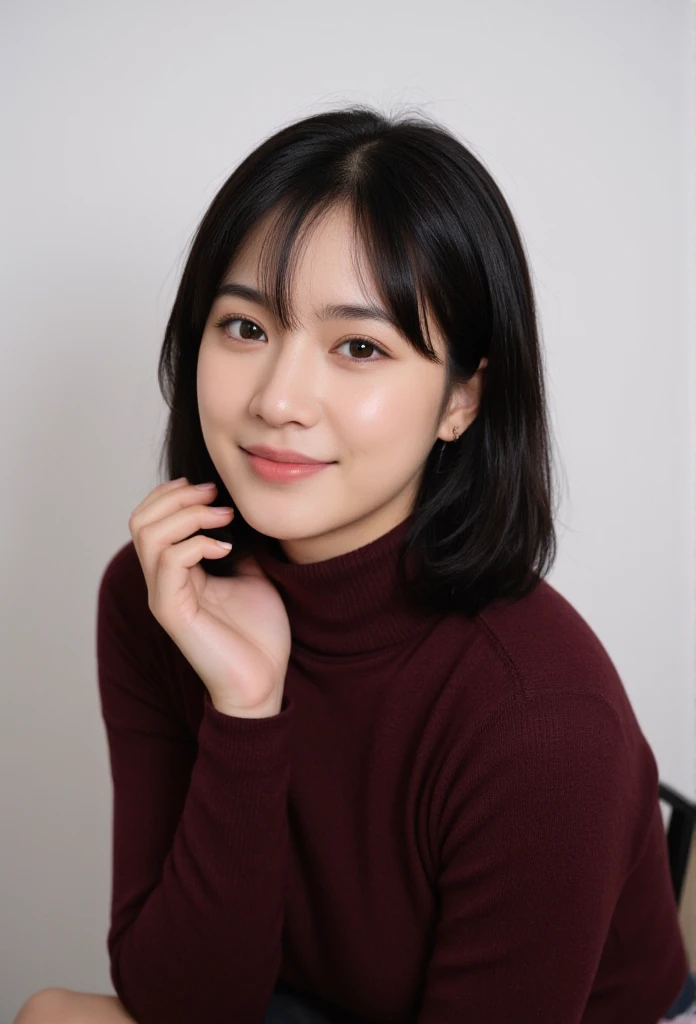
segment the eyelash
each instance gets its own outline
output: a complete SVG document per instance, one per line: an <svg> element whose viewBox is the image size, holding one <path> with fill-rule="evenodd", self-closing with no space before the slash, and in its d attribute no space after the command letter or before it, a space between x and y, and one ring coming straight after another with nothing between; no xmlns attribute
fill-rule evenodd
<svg viewBox="0 0 696 1024"><path fill-rule="evenodd" d="M215 326L220 329L223 329L233 322L239 321L251 323L260 330L262 330L258 324L250 318L236 315L226 315L216 322ZM390 358L385 350L375 342L366 337L355 336L344 340L340 344L341 346L349 343L353 341L358 341L363 342L380 353L380 357ZM379 361L379 359L360 359L347 356L349 361L355 363L366 363ZM249 343L250 339L237 339L231 338L231 340Z"/></svg>

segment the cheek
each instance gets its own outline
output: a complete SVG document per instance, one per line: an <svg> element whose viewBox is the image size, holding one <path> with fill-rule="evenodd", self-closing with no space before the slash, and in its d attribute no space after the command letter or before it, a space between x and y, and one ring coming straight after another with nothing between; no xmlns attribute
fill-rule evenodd
<svg viewBox="0 0 696 1024"><path fill-rule="evenodd" d="M393 429L393 419L389 397L382 392L345 396L338 409L335 405L332 410L336 429L343 437L345 443L353 450L359 452L374 452L377 446L383 443L387 434Z"/></svg>
<svg viewBox="0 0 696 1024"><path fill-rule="evenodd" d="M212 387L214 380L213 367L214 361L211 357L209 344L207 344L204 334L199 350L197 364L196 379L197 395L199 407L201 413L209 407L213 391Z"/></svg>
<svg viewBox="0 0 696 1024"><path fill-rule="evenodd" d="M202 423L207 422L211 425L228 423L235 418L237 412L234 401L241 391L239 379L232 381L229 363L216 358L213 348L205 348L202 343L197 366L197 394L200 418Z"/></svg>
<svg viewBox="0 0 696 1024"><path fill-rule="evenodd" d="M432 427L432 411L422 390L415 385L406 391L380 391L346 404L341 415L341 428L349 432L351 440L359 450L374 453L385 451L393 453L400 450L412 451L425 442Z"/></svg>

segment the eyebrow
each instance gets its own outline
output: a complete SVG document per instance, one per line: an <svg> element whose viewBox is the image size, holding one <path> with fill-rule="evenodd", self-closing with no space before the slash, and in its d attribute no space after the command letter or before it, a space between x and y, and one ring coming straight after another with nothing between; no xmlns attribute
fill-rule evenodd
<svg viewBox="0 0 696 1024"><path fill-rule="evenodd" d="M384 323L392 327L400 333L400 329L396 321L388 311L374 304L338 304L330 303L317 310L320 320L353 319L369 319ZM254 287L234 282L226 282L218 290L215 297L230 296L240 297L253 302L270 311L270 304L266 295Z"/></svg>

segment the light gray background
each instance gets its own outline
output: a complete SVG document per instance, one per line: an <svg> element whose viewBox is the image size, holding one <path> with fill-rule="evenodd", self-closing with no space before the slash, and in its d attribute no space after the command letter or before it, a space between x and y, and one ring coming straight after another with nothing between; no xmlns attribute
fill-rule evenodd
<svg viewBox="0 0 696 1024"><path fill-rule="evenodd" d="M3 499L0 505L3 569L1 729L0 1020L8 1023L31 991L52 985L111 993L106 948L110 892L111 783L96 681L95 624L97 584L107 562L127 539L129 513L156 483L156 453L166 418L156 382L156 360L187 243L215 191L241 158L280 125L322 109L360 100L387 110L415 106L445 122L486 163L511 203L528 248L540 306L552 417L564 470L559 559L549 579L586 617L615 661L664 778L693 798L696 793L694 582L695 361L694 356L694 5L686 0L467 0L252 3L121 0L107 4L63 0L3 5L0 61L2 116L2 367L0 393Z"/></svg>

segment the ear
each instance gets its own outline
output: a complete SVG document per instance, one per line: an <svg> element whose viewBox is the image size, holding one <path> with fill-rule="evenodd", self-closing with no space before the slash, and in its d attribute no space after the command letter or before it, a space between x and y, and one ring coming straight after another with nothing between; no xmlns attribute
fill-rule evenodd
<svg viewBox="0 0 696 1024"><path fill-rule="evenodd" d="M452 441L455 428L459 438L477 416L479 410L483 379L483 373L488 363L487 358L482 358L477 369L468 381L455 387L449 403L447 411L441 422L437 437L445 441Z"/></svg>

